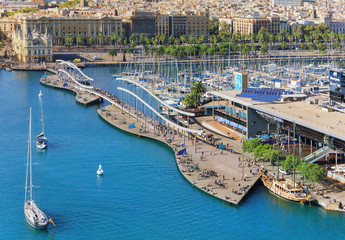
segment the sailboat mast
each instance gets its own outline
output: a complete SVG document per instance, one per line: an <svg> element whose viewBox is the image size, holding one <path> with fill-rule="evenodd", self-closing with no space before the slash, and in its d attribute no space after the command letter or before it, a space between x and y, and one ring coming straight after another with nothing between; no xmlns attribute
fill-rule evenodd
<svg viewBox="0 0 345 240"><path fill-rule="evenodd" d="M278 125L278 130L277 135L278 133L277 149L277 179L279 179L279 146L280 142L279 144L280 137L280 133L279 128L280 130L279 122Z"/></svg>
<svg viewBox="0 0 345 240"><path fill-rule="evenodd" d="M293 185L295 188L295 121L293 124L293 142L294 140L293 145Z"/></svg>
<svg viewBox="0 0 345 240"><path fill-rule="evenodd" d="M28 183L29 164L30 152L31 142L30 138L31 120L31 109L30 107L30 111L29 128L28 141L27 158L26 169L26 173L25 190L25 202L27 199Z"/></svg>
<svg viewBox="0 0 345 240"><path fill-rule="evenodd" d="M32 156L31 139L31 107L30 109L30 116L29 133L29 159L30 163L29 161L30 170L29 175L30 173L30 200L32 200Z"/></svg>
<svg viewBox="0 0 345 240"><path fill-rule="evenodd" d="M43 110L43 104L41 96L40 98L41 112L42 126L42 131L44 134L44 125Z"/></svg>

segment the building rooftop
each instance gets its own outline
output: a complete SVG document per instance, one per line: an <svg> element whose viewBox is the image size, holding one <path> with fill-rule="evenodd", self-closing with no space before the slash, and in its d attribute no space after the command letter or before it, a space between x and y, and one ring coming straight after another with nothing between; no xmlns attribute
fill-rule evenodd
<svg viewBox="0 0 345 240"><path fill-rule="evenodd" d="M310 128L323 133L340 139L345 140L345 114L341 112L337 111L327 112L326 109L318 105L309 104L304 101L284 102L265 103L263 102L254 101L249 98L240 98L235 95L242 91L221 91L219 92L211 92L211 94L217 96L233 101L235 101L243 105L248 106L254 109L267 113L271 115L276 116L306 127Z"/></svg>

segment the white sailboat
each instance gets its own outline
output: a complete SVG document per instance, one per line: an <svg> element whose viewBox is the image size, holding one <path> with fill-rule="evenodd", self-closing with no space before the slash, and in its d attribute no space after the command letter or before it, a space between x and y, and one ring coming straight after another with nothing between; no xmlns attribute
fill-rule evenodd
<svg viewBox="0 0 345 240"><path fill-rule="evenodd" d="M25 196L24 209L25 218L27 223L32 227L36 229L45 229L48 227L49 221L47 217L37 206L34 201L32 197L32 189L33 185L32 180L32 161L31 138L31 107L30 109L29 134L28 141L28 143L27 164L26 173ZM29 184L28 181L28 177L29 179Z"/></svg>
<svg viewBox="0 0 345 240"><path fill-rule="evenodd" d="M98 176L99 175L103 175L104 171L103 170L101 164L99 164L99 169L97 171Z"/></svg>
<svg viewBox="0 0 345 240"><path fill-rule="evenodd" d="M41 89L38 96L41 97L43 96L43 92L42 94Z"/></svg>
<svg viewBox="0 0 345 240"><path fill-rule="evenodd" d="M43 109L43 105L41 96L43 95L40 90L39 97L39 98L41 109L41 114L42 128L42 132L34 138L37 138L36 143L36 145L38 149L43 149L47 147L48 140L47 139L45 136L44 130L44 126Z"/></svg>

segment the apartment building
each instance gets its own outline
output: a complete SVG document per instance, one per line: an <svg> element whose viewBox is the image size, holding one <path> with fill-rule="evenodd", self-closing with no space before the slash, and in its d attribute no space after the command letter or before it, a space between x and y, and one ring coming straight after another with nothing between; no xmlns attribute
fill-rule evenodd
<svg viewBox="0 0 345 240"><path fill-rule="evenodd" d="M156 14L156 18L155 26L156 30L155 33L158 34L166 34L164 35L169 36L170 32L169 15L167 14L158 14L160 13Z"/></svg>
<svg viewBox="0 0 345 240"><path fill-rule="evenodd" d="M198 13L190 12L186 12L186 35L191 36L189 35L195 36L208 35L209 25L209 20L208 13L206 12L196 12Z"/></svg>
<svg viewBox="0 0 345 240"><path fill-rule="evenodd" d="M207 12L184 12L180 14L172 14L155 12L134 11L127 14L126 25L128 35L134 34L139 35L144 35L153 36L157 34L173 35L174 37L178 37L182 35L191 35L193 36L208 35L209 23L209 18Z"/></svg>
<svg viewBox="0 0 345 240"><path fill-rule="evenodd" d="M126 29L128 34L126 35L136 34L134 35L139 35L154 36L156 31L156 17L154 12L134 11L127 13L126 21L127 25Z"/></svg>
<svg viewBox="0 0 345 240"><path fill-rule="evenodd" d="M266 28L269 32L275 34L279 32L280 30L280 18L278 17L274 17L266 18L256 14L252 15L249 15L245 17L237 17L233 19L233 32L237 32L243 34L243 33L247 34L251 34L252 33L257 34L260 30L262 27Z"/></svg>

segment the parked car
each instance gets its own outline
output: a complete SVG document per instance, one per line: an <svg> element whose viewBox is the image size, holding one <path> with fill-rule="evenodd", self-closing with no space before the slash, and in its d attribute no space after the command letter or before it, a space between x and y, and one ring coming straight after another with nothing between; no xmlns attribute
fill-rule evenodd
<svg viewBox="0 0 345 240"><path fill-rule="evenodd" d="M278 170L280 171L279 172L283 174L288 175L289 173L289 171L282 168Z"/></svg>
<svg viewBox="0 0 345 240"><path fill-rule="evenodd" d="M103 59L99 56L93 56L93 58L91 59L95 60L99 60Z"/></svg>

